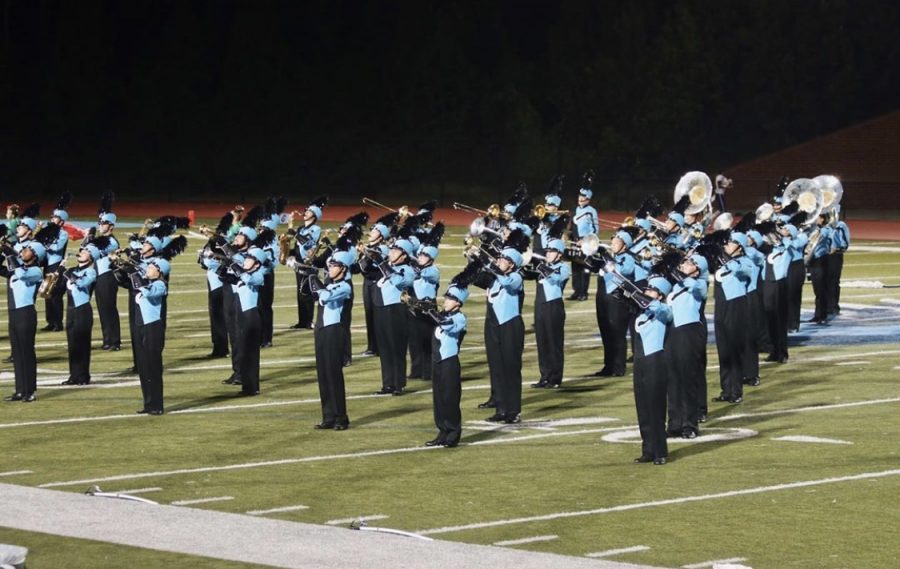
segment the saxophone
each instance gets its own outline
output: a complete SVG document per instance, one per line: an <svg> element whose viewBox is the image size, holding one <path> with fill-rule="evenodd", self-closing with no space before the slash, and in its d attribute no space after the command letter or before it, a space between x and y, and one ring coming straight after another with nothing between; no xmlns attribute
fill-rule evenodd
<svg viewBox="0 0 900 569"><path fill-rule="evenodd" d="M290 215L290 220L288 224L288 231L279 237L279 262L281 265L285 265L290 254L291 246L291 241L294 235L294 222L297 211L292 211Z"/></svg>
<svg viewBox="0 0 900 569"><path fill-rule="evenodd" d="M64 258L60 263L56 270L46 273L40 285L39 285L37 293L40 298L47 299L51 297L60 277L66 271L66 259Z"/></svg>

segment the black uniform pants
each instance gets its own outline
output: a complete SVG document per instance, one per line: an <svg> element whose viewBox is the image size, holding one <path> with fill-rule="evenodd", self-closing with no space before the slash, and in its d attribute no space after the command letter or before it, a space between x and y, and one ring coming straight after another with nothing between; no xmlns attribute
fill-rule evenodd
<svg viewBox="0 0 900 569"><path fill-rule="evenodd" d="M132 349L134 367L137 368L138 351L140 344L138 329L141 325L138 321L136 313L140 311L136 299L137 291L128 288L128 305L127 303L129 327L130 341Z"/></svg>
<svg viewBox="0 0 900 569"><path fill-rule="evenodd" d="M793 261L789 266L787 289L787 324L788 330L799 330L800 324L800 317L802 301L803 286L806 279L806 269L803 259Z"/></svg>
<svg viewBox="0 0 900 569"><path fill-rule="evenodd" d="M669 357L668 366L671 371L667 387L668 411L668 432L679 435L687 429L699 433L699 418L705 406L706 388L706 346L707 332L705 322L699 321L694 323L670 327L667 333L665 351Z"/></svg>
<svg viewBox="0 0 900 569"><path fill-rule="evenodd" d="M458 356L454 356L440 361L440 352L436 346L433 351L434 357L432 365L433 373L433 400L435 425L439 431L438 439L450 444L457 444L461 437L462 423L460 404L461 400L461 368Z"/></svg>
<svg viewBox="0 0 900 569"><path fill-rule="evenodd" d="M45 316L47 325L51 326L57 329L63 329L63 297L66 293L65 278L59 277L45 302ZM58 270L60 264L57 263L49 266L45 269L45 275Z"/></svg>
<svg viewBox="0 0 900 569"><path fill-rule="evenodd" d="M717 350L720 366L719 370L721 395L728 399L736 399L743 396L743 387L742 380L744 376L745 366L743 361L746 356L746 346L749 342L749 334L746 296L741 296L727 301L717 282L715 289L715 331Z"/></svg>
<svg viewBox="0 0 900 569"><path fill-rule="evenodd" d="M819 321L827 320L829 301L829 284L828 280L829 262L828 254L824 256L810 260L809 266L809 270L815 296L815 307L814 320Z"/></svg>
<svg viewBox="0 0 900 569"><path fill-rule="evenodd" d="M208 284L208 307L210 322L210 328L212 344L212 354L218 356L223 356L229 354L228 341L228 334L225 319L225 313L223 297L225 285L214 290L210 289Z"/></svg>
<svg viewBox="0 0 900 569"><path fill-rule="evenodd" d="M781 360L788 357L787 336L787 295L787 277L777 281L773 280L765 280L762 288L763 294L763 302L767 326L771 343L770 357L777 360Z"/></svg>
<svg viewBox="0 0 900 569"><path fill-rule="evenodd" d="M376 296L381 294L376 281L369 279L365 279L363 283L363 301L365 316L365 320L367 339L367 351L375 353L377 355L379 351L378 346L378 340L376 332L375 319Z"/></svg>
<svg viewBox="0 0 900 569"><path fill-rule="evenodd" d="M492 396L496 403L497 414L511 417L521 413L522 369L522 356L524 349L524 324L521 316L517 316L501 325L497 321L492 309L489 305L485 325L484 338L491 381Z"/></svg>
<svg viewBox="0 0 900 569"><path fill-rule="evenodd" d="M409 327L409 349L411 366L409 377L427 380L432 380L432 342L435 329L435 324L428 316L417 316L410 313L408 317Z"/></svg>
<svg viewBox="0 0 900 569"><path fill-rule="evenodd" d="M242 380L241 374L244 351L244 347L240 333L239 327L238 314L241 310L239 297L234 291L231 285L226 283L223 287L223 305L226 328L231 347L232 373L232 378L238 381Z"/></svg>
<svg viewBox="0 0 900 569"><path fill-rule="evenodd" d="M832 253L829 257L828 266L829 302L827 312L830 314L837 313L840 309L839 301L840 299L840 283L844 260L844 254L840 251Z"/></svg>
<svg viewBox="0 0 900 569"><path fill-rule="evenodd" d="M598 317L602 342L604 349L604 369L616 376L624 375L626 370L626 359L627 343L626 339L630 319L632 314L627 300L616 294L606 294L600 307L601 311Z"/></svg>
<svg viewBox="0 0 900 569"><path fill-rule="evenodd" d="M763 295L764 281L760 275L755 291L748 292L748 301L750 313L752 320L752 337L757 353L771 350L772 341L769 334L766 318Z"/></svg>
<svg viewBox="0 0 900 569"><path fill-rule="evenodd" d="M79 384L88 384L90 380L91 341L93 321L93 310L89 301L76 308L70 295L67 304L65 328L67 337L69 365L69 380Z"/></svg>
<svg viewBox="0 0 900 569"><path fill-rule="evenodd" d="M668 456L666 437L666 404L668 368L664 350L644 357L642 342L638 336L635 340L634 377L633 381L635 402L642 442L642 456L657 458L663 458Z"/></svg>
<svg viewBox="0 0 900 569"><path fill-rule="evenodd" d="M302 328L311 328L313 323L315 303L315 299L310 293L306 276L299 273L295 273L297 289L298 317L298 325Z"/></svg>
<svg viewBox="0 0 900 569"><path fill-rule="evenodd" d="M573 263L571 277L573 294L579 296L587 296L591 273L586 272L583 264L577 263Z"/></svg>
<svg viewBox="0 0 900 569"><path fill-rule="evenodd" d="M537 346L539 372L541 381L545 381L555 385L561 385L564 367L564 340L566 315L563 300L559 299L548 302L541 301L543 294L539 294L535 304L534 319L535 334ZM543 285L538 284L539 292Z"/></svg>
<svg viewBox="0 0 900 569"><path fill-rule="evenodd" d="M258 296L259 308L258 307L261 323L261 344L271 344L273 339L273 313L274 293L275 277L274 272L270 272L264 275L263 285L259 290Z"/></svg>
<svg viewBox="0 0 900 569"><path fill-rule="evenodd" d="M103 345L112 346L120 346L121 340L119 313L117 307L117 301L118 285L112 270L98 276L95 289L95 297L103 339Z"/></svg>
<svg viewBox="0 0 900 569"><path fill-rule="evenodd" d="M749 326L744 340L742 361L743 369L742 378L754 378L759 376L759 352L760 338L764 332L767 339L768 333L765 329L765 312L757 289L746 294L746 310L747 318L745 326Z"/></svg>
<svg viewBox="0 0 900 569"><path fill-rule="evenodd" d="M260 389L260 341L262 330L260 315L257 306L247 310L241 310L239 300L235 294L238 303L236 307L237 315L236 344L241 345L239 351L241 355L240 360L240 376L242 383L242 392L251 395L259 393Z"/></svg>
<svg viewBox="0 0 900 569"><path fill-rule="evenodd" d="M162 356L164 341L165 329L161 319L149 324L144 324L138 313L139 326L137 326L138 346L136 365L140 380L143 397L144 409L148 411L163 411L164 407L163 400L163 365Z"/></svg>
<svg viewBox="0 0 900 569"><path fill-rule="evenodd" d="M376 306L374 314L375 320L374 324L381 366L382 387L400 392L406 385L406 354L408 346L409 329L407 319L407 308L402 302L386 306Z"/></svg>
<svg viewBox="0 0 900 569"><path fill-rule="evenodd" d="M346 407L345 384L343 372L343 354L346 332L345 327L341 323L315 329L315 348L317 376L322 410L322 422L345 425L349 424Z"/></svg>
<svg viewBox="0 0 900 569"><path fill-rule="evenodd" d="M37 323L37 317L34 305L9 310L9 332L13 358L15 381L15 392L26 396L32 394L36 391L36 365L35 342Z"/></svg>

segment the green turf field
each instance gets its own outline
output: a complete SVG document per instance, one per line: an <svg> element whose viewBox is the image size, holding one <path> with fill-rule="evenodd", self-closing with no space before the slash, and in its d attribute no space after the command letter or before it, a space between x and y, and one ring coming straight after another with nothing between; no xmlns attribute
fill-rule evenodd
<svg viewBox="0 0 900 569"><path fill-rule="evenodd" d="M165 362L166 416L136 416L141 400L137 378L122 371L132 365L130 350L93 353L94 385L86 388L57 387L67 374L64 333L38 332L39 402L0 405L0 481L82 493L94 483L106 491L152 489L140 495L161 503L221 498L191 506L241 513L299 506L307 508L262 515L317 524L370 516L370 525L420 532L435 538L485 544L543 536L544 540L510 546L577 556L634 547L608 559L673 567L739 557L754 568L893 568L900 553L895 534L900 524L900 422L895 418L900 407L900 288L845 288L841 296L842 314L826 328L805 325L791 340L789 365L762 366L762 386L746 389L742 406L712 404L704 433L722 439L670 444L670 463L663 467L631 464L639 452L631 378L589 378L603 361L592 301L568 303L566 379L561 390L523 389L523 423L501 428L482 421L491 414L475 407L488 396L487 366L481 340L485 305L477 289L465 308L470 328L462 351L464 443L455 449L427 449L422 444L434 436L429 383L412 379L404 397L375 397L381 379L377 359L357 357L345 371L351 430L319 432L311 428L320 419L311 331L288 330L297 318L293 274L281 267L277 272L275 346L262 352L262 396L248 399L235 396L238 389L219 383L230 374L230 360L202 358L210 351L205 276L195 262L198 240L173 264ZM32 546L34 566L56 566L60 548L90 561L92 567L157 566L168 560L165 554L127 547L111 558L112 546L0 528L0 541ZM900 245L854 243L888 249L847 253L843 278L900 286ZM450 228L441 253L442 284L462 268L462 228ZM353 330L354 355L366 347L359 278ZM535 339L528 330L522 380L537 380ZM709 344L709 393L718 394L715 345ZM4 393L12 391L11 364L3 364L0 385ZM534 284L529 282L524 321L529 328ZM803 293L806 319L813 294L808 283ZM778 438L800 436L830 440L806 443ZM194 566L233 566L200 558ZM125 335L126 294L119 301ZM4 314L0 335L4 347L7 333Z"/></svg>

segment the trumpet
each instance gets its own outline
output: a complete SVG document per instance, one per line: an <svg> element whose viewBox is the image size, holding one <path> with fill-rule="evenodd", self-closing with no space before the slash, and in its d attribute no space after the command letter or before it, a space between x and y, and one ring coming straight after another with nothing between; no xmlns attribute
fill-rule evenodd
<svg viewBox="0 0 900 569"><path fill-rule="evenodd" d="M397 209L392 208L381 203L371 199L367 197L363 197L361 201L364 204L383 209L387 211L394 212L398 213L401 218L405 218L409 216L409 210L408 206L404 205Z"/></svg>
<svg viewBox="0 0 900 569"><path fill-rule="evenodd" d="M556 210L552 212L548 212L546 206L542 204L538 204L538 205L534 207L531 214L541 219L543 219L547 213L552 213L558 215L570 214L570 210Z"/></svg>

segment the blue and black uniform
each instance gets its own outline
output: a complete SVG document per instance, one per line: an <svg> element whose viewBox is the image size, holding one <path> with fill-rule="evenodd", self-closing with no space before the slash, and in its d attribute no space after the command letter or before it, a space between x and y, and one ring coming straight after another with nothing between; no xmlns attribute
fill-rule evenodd
<svg viewBox="0 0 900 569"><path fill-rule="evenodd" d="M636 319L635 324L636 333L633 383L636 408L642 442L642 454L638 461L643 462L655 461L663 463L668 454L666 438L666 424L667 379L670 373L669 364L665 349L667 325L672 321L672 312L669 306L655 299Z"/></svg>
<svg viewBox="0 0 900 569"><path fill-rule="evenodd" d="M346 279L339 282L329 282L323 288L313 291L317 299L318 309L315 327L315 348L317 376L322 410L322 421L317 428L346 428L349 424L346 406L345 386L343 372L345 343L348 331L343 322L344 312L350 311L351 285Z"/></svg>
<svg viewBox="0 0 900 569"><path fill-rule="evenodd" d="M425 315L408 314L410 332L409 337L410 369L409 378L419 378L430 381L432 377L432 338L435 326L433 321ZM427 266L418 269L409 295L419 300L435 300L440 278L440 272L436 265L432 262Z"/></svg>
<svg viewBox="0 0 900 569"><path fill-rule="evenodd" d="M591 234L597 234L599 229L598 220L598 212L594 207L588 204L584 206L578 206L575 211L572 220L573 227L572 234L572 240L577 241ZM579 265L573 268L572 275L572 286L573 294L568 298L571 300L586 300L588 295L588 288L590 280L590 276L583 265Z"/></svg>
<svg viewBox="0 0 900 569"><path fill-rule="evenodd" d="M691 437L699 433L699 420L705 408L706 388L706 355L707 325L703 310L708 292L706 276L701 272L695 277L688 276L676 283L666 300L672 314L672 320L665 344L666 351L669 355L670 373L668 387L668 422L667 431L670 435Z"/></svg>
<svg viewBox="0 0 900 569"><path fill-rule="evenodd" d="M447 446L456 446L460 440L462 428L462 422L460 406L461 396L461 369L458 356L467 328L467 319L458 309L448 313L442 313L430 339L433 343L432 355L434 421L439 433L435 444Z"/></svg>
<svg viewBox="0 0 900 569"><path fill-rule="evenodd" d="M90 383L91 340L93 323L93 310L90 302L97 279L97 273L93 262L67 270L62 280L67 291L66 326L69 362L69 379L63 384L76 385L86 385Z"/></svg>
<svg viewBox="0 0 900 569"><path fill-rule="evenodd" d="M160 414L164 411L163 394L163 361L162 356L165 340L165 327L162 320L163 302L168 293L167 285L160 277L137 289L134 297L136 306L135 315L137 322L134 328L137 335L135 364L139 375L143 397L143 411L152 414Z"/></svg>
<svg viewBox="0 0 900 569"><path fill-rule="evenodd" d="M387 276L383 275L375 281L377 289L374 299L374 324L381 367L382 385L381 394L402 394L406 384L406 356L409 340L409 331L407 319L407 309L400 299L402 293L412 287L415 277L413 269L406 263L394 264L386 269ZM371 280L371 275L365 277Z"/></svg>
<svg viewBox="0 0 900 569"><path fill-rule="evenodd" d="M519 298L523 285L523 278L518 272L513 272L503 275L488 274L487 311L484 328L484 338L491 381L492 398L496 404L496 413L493 419L516 423L521 410L522 356L524 348L524 326L519 307Z"/></svg>
<svg viewBox="0 0 900 569"><path fill-rule="evenodd" d="M810 322L821 323L827 322L828 310L830 303L830 294L831 286L828 279L830 258L829 253L832 247L832 229L826 225L818 227L819 237L813 248L808 268L815 296L815 312Z"/></svg>
<svg viewBox="0 0 900 569"><path fill-rule="evenodd" d="M246 271L240 270L236 275L234 269L229 269L228 285L232 291L231 295L235 320L235 335L232 342L232 352L236 359L238 367L237 372L240 378L242 387L241 394L249 396L259 395L260 389L260 350L262 327L258 306L259 292L264 282L264 277L260 269ZM265 255L258 249L251 249L247 254L260 257Z"/></svg>
<svg viewBox="0 0 900 569"><path fill-rule="evenodd" d="M210 321L210 328L212 347L211 357L225 357L229 354L227 325L226 325L224 305L224 290L222 278L218 273L221 264L220 260L214 257L200 257L200 266L205 269L208 292L208 309Z"/></svg>
<svg viewBox="0 0 900 569"><path fill-rule="evenodd" d="M566 312L562 297L564 288L571 275L572 270L568 263L560 261L539 266L540 276L537 283L534 311L534 322L540 377L536 387L558 387L562 382L564 366L565 331Z"/></svg>
<svg viewBox="0 0 900 569"><path fill-rule="evenodd" d="M828 314L836 314L840 312L840 283L844 260L844 252L849 248L850 242L850 231L848 225L843 221L838 221L832 232L831 241L831 252L829 256L828 267L828 279L830 292L829 293Z"/></svg>
<svg viewBox="0 0 900 569"><path fill-rule="evenodd" d="M0 276L8 278L8 293L9 334L13 357L15 381L15 391L14 400L33 399L37 387L36 380L36 366L35 339L37 323L36 309L34 305L37 289L43 278L42 270L36 265L26 266L20 264L12 270L4 263L0 265ZM31 242L16 243L15 249L19 251Z"/></svg>
<svg viewBox="0 0 900 569"><path fill-rule="evenodd" d="M101 256L96 263L96 268L98 275L95 291L95 299L103 337L102 345L105 350L113 349L118 350L121 344L120 318L117 303L118 285L111 264L110 254L119 249L119 244L115 237L110 232L109 236L109 243L106 248L100 251Z"/></svg>
<svg viewBox="0 0 900 569"><path fill-rule="evenodd" d="M631 305L617 286L615 278L610 273L604 273L598 283L597 315L604 352L604 364L602 369L594 375L601 376L624 376L626 369L626 357L627 345L626 338L632 313ZM617 271L628 280L635 280L636 264L633 256L627 252L623 252L614 256Z"/></svg>
<svg viewBox="0 0 900 569"><path fill-rule="evenodd" d="M715 334L720 367L719 371L721 392L717 399L721 401L740 402L743 394L744 361L747 356L747 345L751 342L748 324L750 320L747 301L747 288L751 280L752 263L742 255L731 259L716 271L714 291L715 305Z"/></svg>
<svg viewBox="0 0 900 569"><path fill-rule="evenodd" d="M299 329L311 329L313 325L315 299L309 290L306 280L306 276L296 272L298 315L298 322L292 328ZM317 223L313 223L298 230L296 236L296 243L293 253L297 262L306 265L312 251L316 250L321 234L321 228Z"/></svg>
<svg viewBox="0 0 900 569"><path fill-rule="evenodd" d="M66 289L64 279L59 278L50 292L50 296L46 298L45 310L46 330L63 331L63 299ZM47 245L46 250L47 259L44 273L60 272L60 265L65 257L69 236L67 232L61 228L58 236L53 243Z"/></svg>

